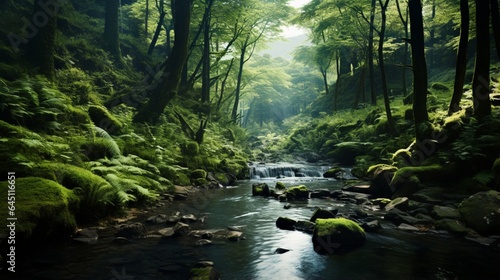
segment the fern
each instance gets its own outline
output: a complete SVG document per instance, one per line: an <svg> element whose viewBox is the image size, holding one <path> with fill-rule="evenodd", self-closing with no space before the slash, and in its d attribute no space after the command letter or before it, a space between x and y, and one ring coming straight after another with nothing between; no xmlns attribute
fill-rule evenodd
<svg viewBox="0 0 500 280"><path fill-rule="evenodd" d="M489 184L494 178L494 176L490 170L485 170L478 172L475 176L474 174L473 180L481 185L485 186Z"/></svg>
<svg viewBox="0 0 500 280"><path fill-rule="evenodd" d="M114 157L120 157L122 154L120 149L118 145L114 139L103 129L99 127L95 126L92 127L92 128L96 134L97 137L100 137L105 139L108 141L102 141L101 145L102 144L105 145L107 149L114 159Z"/></svg>
<svg viewBox="0 0 500 280"><path fill-rule="evenodd" d="M129 195L130 200L126 201L132 201L143 200L145 201L157 198L156 197L156 194L152 193L147 189L139 185L138 181L131 179L127 179L121 178L114 174L107 174L104 178L113 186L119 190Z"/></svg>

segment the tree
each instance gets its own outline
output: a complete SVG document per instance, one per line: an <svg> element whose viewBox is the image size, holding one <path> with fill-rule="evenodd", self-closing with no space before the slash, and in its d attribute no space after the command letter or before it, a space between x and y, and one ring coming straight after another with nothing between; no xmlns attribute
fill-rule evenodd
<svg viewBox="0 0 500 280"><path fill-rule="evenodd" d="M403 96L407 96L407 77L406 73L408 61L408 44L409 35L408 18L408 7L405 9L406 11L404 15L400 6L399 0L396 0L397 9L398 11L398 15L402 23L403 24L405 37L404 38L404 52L402 70L402 78Z"/></svg>
<svg viewBox="0 0 500 280"><path fill-rule="evenodd" d="M39 73L45 76L52 81L55 77L54 55L55 53L55 41L57 26L57 16L59 8L58 5L54 6L54 11L49 8L45 11L39 1L35 0L33 8L33 19L40 20L42 22L34 22L39 27L38 32L34 38L29 41L27 48L28 50L27 55L32 63L38 67Z"/></svg>
<svg viewBox="0 0 500 280"><path fill-rule="evenodd" d="M422 9L422 4L421 0L409 0L408 4L409 6L412 59L412 64L414 80L413 113L414 115L415 129L417 141L424 140L428 135L428 118L429 120L427 109L427 89L428 85L427 74L427 68L424 49L424 35Z"/></svg>
<svg viewBox="0 0 500 280"><path fill-rule="evenodd" d="M469 8L467 0L460 0L460 12L461 16L460 33L460 37L456 60L456 70L454 84L454 89L451 101L449 107L448 114L451 115L455 112L460 111L460 101L462 97L464 81L465 81L466 69L467 59L466 61L468 44L469 34Z"/></svg>
<svg viewBox="0 0 500 280"><path fill-rule="evenodd" d="M491 13L492 25L495 43L497 54L497 58L500 59L500 20L499 9L498 0L490 0L491 6Z"/></svg>
<svg viewBox="0 0 500 280"><path fill-rule="evenodd" d="M191 1L180 0L176 0L174 4L174 20L175 24L174 30L175 34L174 45L172 49L172 53L168 58L165 64L163 72L158 83L153 83L151 87L148 89L150 97L148 101L138 112L134 118L134 122L143 122L156 123L163 112L168 103L176 96L180 82L181 74L187 58L188 50L190 22L191 10Z"/></svg>
<svg viewBox="0 0 500 280"><path fill-rule="evenodd" d="M116 61L121 61L121 53L119 41L119 8L120 0L106 0L105 5L105 26L104 30L103 37L104 48L114 57Z"/></svg>
<svg viewBox="0 0 500 280"><path fill-rule="evenodd" d="M476 54L472 88L473 92L473 99L474 113L478 118L482 118L491 114L491 105L489 95L489 89L490 77L489 75L490 59L489 22L490 8L489 1L481 0L475 0L476 6Z"/></svg>

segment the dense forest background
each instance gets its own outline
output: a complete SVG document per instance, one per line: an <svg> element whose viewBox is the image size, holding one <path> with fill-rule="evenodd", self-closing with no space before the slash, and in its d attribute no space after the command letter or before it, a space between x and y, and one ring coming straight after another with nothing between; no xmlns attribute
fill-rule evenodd
<svg viewBox="0 0 500 280"><path fill-rule="evenodd" d="M231 184L248 176L248 162L304 161L352 166L352 176L374 180L381 173L387 186L379 195L391 197L433 184L449 187L455 192L472 192L500 187L500 124L496 107L500 97L497 93L500 25L497 1L428 0L424 1L368 1L312 0L298 10L284 0L192 1L115 0L97 1L21 1L1 0L0 5L0 138L1 172L16 171L19 196L18 213L33 222L24 224L20 230L26 235L70 232L77 224L98 222L108 216L121 213L129 207L154 204L159 197L174 192L177 185L208 187ZM310 42L296 49L293 60L261 54L269 43L280 39L283 26L295 24L307 29ZM22 208L36 203L45 205L44 211Z"/></svg>

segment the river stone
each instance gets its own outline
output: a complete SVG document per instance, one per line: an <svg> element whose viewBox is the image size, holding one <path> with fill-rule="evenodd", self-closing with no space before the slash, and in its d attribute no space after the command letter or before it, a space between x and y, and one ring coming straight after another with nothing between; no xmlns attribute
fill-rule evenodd
<svg viewBox="0 0 500 280"><path fill-rule="evenodd" d="M288 189L285 193L288 201L299 200L307 200L309 197L309 193L307 187L303 185L298 185L300 186L294 186Z"/></svg>
<svg viewBox="0 0 500 280"><path fill-rule="evenodd" d="M493 190L484 192L480 192L473 195L461 202L459 206L459 212L466 225L481 234L486 235L500 234L500 193Z"/></svg>
<svg viewBox="0 0 500 280"><path fill-rule="evenodd" d="M269 186L265 183L254 183L252 186L252 195L255 196L264 196L266 197L270 195L270 191Z"/></svg>
<svg viewBox="0 0 500 280"><path fill-rule="evenodd" d="M369 168L368 173L371 182L370 187L369 193L374 197L378 197L391 198L394 190L390 185L391 181L394 176L395 172L397 171L397 167L391 165L379 164Z"/></svg>
<svg viewBox="0 0 500 280"><path fill-rule="evenodd" d="M140 223L136 223L132 224L129 224L121 226L115 234L115 237L121 237L125 238L129 240L143 238L147 237L148 233L148 232L144 224Z"/></svg>
<svg viewBox="0 0 500 280"><path fill-rule="evenodd" d="M76 233L74 238L72 239L75 241L84 243L88 244L92 244L96 243L98 239L98 235L96 230L88 229L84 228Z"/></svg>
<svg viewBox="0 0 500 280"><path fill-rule="evenodd" d="M435 223L435 228L438 230L445 230L456 236L464 236L466 235L468 231L467 229L460 221L452 219L445 218L445 219L440 220Z"/></svg>
<svg viewBox="0 0 500 280"><path fill-rule="evenodd" d="M226 236L227 239L232 241L236 241L240 240L243 234L242 232L238 231L229 231Z"/></svg>
<svg viewBox="0 0 500 280"><path fill-rule="evenodd" d="M363 229L356 223L348 219L342 218L333 218L329 219L317 219L312 239L313 247L316 253L326 255L345 253L363 245L366 239L366 235Z"/></svg>
<svg viewBox="0 0 500 280"><path fill-rule="evenodd" d="M294 227L297 222L295 220L285 217L279 217L276 221L276 226L281 229L288 230L294 230Z"/></svg>
<svg viewBox="0 0 500 280"><path fill-rule="evenodd" d="M197 217L192 214L186 214L188 215L183 215L181 218L182 222L186 223L190 223L197 222Z"/></svg>
<svg viewBox="0 0 500 280"><path fill-rule="evenodd" d="M462 218L461 217L460 214L458 210L452 207L448 206L443 206L435 205L433 208L432 215L437 219L445 219L445 218L458 220Z"/></svg>
<svg viewBox="0 0 500 280"><path fill-rule="evenodd" d="M385 214L384 219L392 222L397 225L404 223L412 225L418 224L422 221L418 219L405 212L402 211L396 208L394 208Z"/></svg>
<svg viewBox="0 0 500 280"><path fill-rule="evenodd" d="M323 177L326 178L333 178L339 180L343 179L344 171L341 167L333 167L323 173Z"/></svg>
<svg viewBox="0 0 500 280"><path fill-rule="evenodd" d="M330 196L330 191L325 189L322 189L318 190L314 190L310 195L311 198L325 198Z"/></svg>
<svg viewBox="0 0 500 280"><path fill-rule="evenodd" d="M342 187L342 190L345 191L354 192L358 193L371 194L371 192L370 185L352 185L348 186ZM337 198L341 196L341 194L337 196Z"/></svg>
<svg viewBox="0 0 500 280"><path fill-rule="evenodd" d="M312 233L314 230L315 223L309 221L299 220L298 220L294 226L295 229L299 231L307 232L308 233Z"/></svg>
<svg viewBox="0 0 500 280"><path fill-rule="evenodd" d="M274 253L275 254L283 254L290 251L289 249L281 248L277 248Z"/></svg>
<svg viewBox="0 0 500 280"><path fill-rule="evenodd" d="M169 228L165 228L158 230L158 232L162 238L170 237L174 235L175 233L174 228L172 227L167 227Z"/></svg>
<svg viewBox="0 0 500 280"><path fill-rule="evenodd" d="M207 280L216 280L220 279L220 275L215 269L213 266L206 266L208 267L198 268L193 268L190 270L190 274L189 279L192 280L202 280L200 279Z"/></svg>
<svg viewBox="0 0 500 280"><path fill-rule="evenodd" d="M162 224L167 222L167 216L164 214L160 214L149 217L146 221L149 223L156 224Z"/></svg>
<svg viewBox="0 0 500 280"><path fill-rule="evenodd" d="M372 221L363 223L361 226L366 232L379 232L381 229L382 231L382 226L381 226L379 221L378 220L374 220Z"/></svg>
<svg viewBox="0 0 500 280"><path fill-rule="evenodd" d="M176 236L177 235L185 235L189 234L190 230L190 226L187 224L180 222L179 222L173 227Z"/></svg>
<svg viewBox="0 0 500 280"><path fill-rule="evenodd" d="M211 245L212 243L212 241L207 239L201 239L196 241L196 245L201 246Z"/></svg>
<svg viewBox="0 0 500 280"><path fill-rule="evenodd" d="M416 227L405 223L401 223L398 227L398 229L406 231L418 231L420 230Z"/></svg>
<svg viewBox="0 0 500 280"><path fill-rule="evenodd" d="M393 209L394 208L404 211L408 210L409 199L406 197L400 197L396 198L387 204L384 208L384 210L389 211Z"/></svg>
<svg viewBox="0 0 500 280"><path fill-rule="evenodd" d="M311 222L315 222L318 218L328 219L329 218L335 218L338 211L337 209L329 210L319 208L315 210L315 211L310 219Z"/></svg>

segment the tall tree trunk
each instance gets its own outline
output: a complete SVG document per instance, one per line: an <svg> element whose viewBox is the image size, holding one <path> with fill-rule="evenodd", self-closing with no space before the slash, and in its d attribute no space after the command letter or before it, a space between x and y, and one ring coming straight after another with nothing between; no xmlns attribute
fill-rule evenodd
<svg viewBox="0 0 500 280"><path fill-rule="evenodd" d="M481 118L491 114L491 106L489 94L490 75L489 77L490 57L489 24L489 17L490 13L488 1L482 0L476 0L476 53L475 66L473 78L473 96L474 114L479 118Z"/></svg>
<svg viewBox="0 0 500 280"><path fill-rule="evenodd" d="M149 12L149 0L146 0L145 17L145 28L144 30L145 34L145 38L149 37L148 36L148 28Z"/></svg>
<svg viewBox="0 0 500 280"><path fill-rule="evenodd" d="M134 118L134 122L143 122L156 123L167 105L176 95L178 90L182 72L187 58L189 38L189 30L191 11L191 1L181 0L175 1L175 25L174 29L175 33L175 39L172 51L172 55L168 57L165 66L164 73L160 76L164 79L150 89L150 98L146 104L141 108Z"/></svg>
<svg viewBox="0 0 500 280"><path fill-rule="evenodd" d="M388 94L387 81L385 67L383 51L383 47L384 43L386 26L386 11L389 1L390 0L385 0L385 3L382 2L382 0L378 0L381 8L382 19L380 32L379 37L378 53L379 59L379 66L381 74L382 86L383 92L384 102L389 129L390 134L395 134L395 126L390 107L390 102Z"/></svg>
<svg viewBox="0 0 500 280"><path fill-rule="evenodd" d="M57 25L57 14L60 7L56 5L52 11L49 6L45 11L40 2L41 1L34 0L33 19L33 24L39 28L35 37L28 42L28 50L27 55L34 65L38 67L39 73L45 76L50 80L55 80L55 75L54 57L55 51L55 40Z"/></svg>
<svg viewBox="0 0 500 280"><path fill-rule="evenodd" d="M336 53L336 68L337 78L335 86L334 100L334 104L333 109L335 113L337 111L338 103L338 99L340 83L342 72L341 74L340 57L340 51L339 49Z"/></svg>
<svg viewBox="0 0 500 280"><path fill-rule="evenodd" d="M121 62L121 52L119 42L119 0L106 0L105 7L105 26L103 36L104 48L114 57L116 61Z"/></svg>
<svg viewBox="0 0 500 280"><path fill-rule="evenodd" d="M203 46L203 58L202 79L202 83L201 102L210 102L210 24L211 14L210 16L213 0L208 0L208 3L206 3L205 14L206 14L205 19L203 30L204 39Z"/></svg>
<svg viewBox="0 0 500 280"><path fill-rule="evenodd" d="M327 76L327 72L326 70L322 70L320 71L323 79L323 82L325 90L325 94L328 95L329 93L329 89Z"/></svg>
<svg viewBox="0 0 500 280"><path fill-rule="evenodd" d="M427 69L425 57L424 44L423 15L422 17L422 4L421 0L409 0L408 5L409 5L410 25L411 38L412 60L414 80L414 94L413 109L416 135L417 141L423 140L430 135L428 135L428 129L426 128L428 121L428 115L426 103L427 101L427 89L428 85L427 74Z"/></svg>
<svg viewBox="0 0 500 280"><path fill-rule="evenodd" d="M240 60L239 68L238 72L237 83L235 93L235 98L231 115L231 119L234 124L237 124L238 110L240 95L243 70L243 69L245 61L245 55L249 38L250 35L247 35L246 39L241 49Z"/></svg>
<svg viewBox="0 0 500 280"><path fill-rule="evenodd" d="M497 54L497 58L500 59L500 20L499 9L498 0L490 0L491 6L491 13L492 25L495 43Z"/></svg>
<svg viewBox="0 0 500 280"><path fill-rule="evenodd" d="M400 7L399 0L396 0L396 3L398 11L399 16L404 28L405 33L404 44L404 55L403 59L402 76L402 92L403 96L407 96L407 69L406 65L408 64L408 56L409 46L408 41L409 37L408 18L408 7L406 8L406 12L404 17Z"/></svg>
<svg viewBox="0 0 500 280"><path fill-rule="evenodd" d="M375 14L376 0L372 0L371 4L370 21L370 25L368 41L368 48L369 46L368 53L369 72L370 80L370 89L371 103L372 105L376 105L375 81L374 64L374 59L373 55L374 51L373 45L374 31L374 20Z"/></svg>
<svg viewBox="0 0 500 280"><path fill-rule="evenodd" d="M225 90L226 82L229 76L229 74L233 65L234 61L234 56L231 60L226 73L221 83L219 101L218 99L217 108L216 106L217 110L215 111L219 111L222 103L223 97Z"/></svg>
<svg viewBox="0 0 500 280"><path fill-rule="evenodd" d="M460 102L462 97L464 81L465 81L466 69L467 59L466 61L469 33L469 23L470 19L469 12L468 0L460 0L461 23L460 28L460 37L458 49L456 59L456 70L454 84L454 89L451 101L449 107L448 114L451 115L455 112L460 111Z"/></svg>
<svg viewBox="0 0 500 280"><path fill-rule="evenodd" d="M148 49L147 53L148 55L152 55L153 52L160 34L164 21L165 15L166 17L166 13L163 9L163 5L159 5L161 6L161 10L159 20L153 37Z"/></svg>

